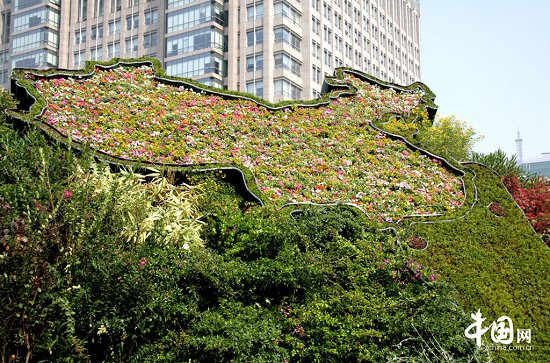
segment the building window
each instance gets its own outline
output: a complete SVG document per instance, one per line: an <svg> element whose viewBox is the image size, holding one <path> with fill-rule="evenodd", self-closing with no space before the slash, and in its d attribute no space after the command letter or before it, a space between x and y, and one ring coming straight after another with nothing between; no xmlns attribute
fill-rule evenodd
<svg viewBox="0 0 550 363"><path fill-rule="evenodd" d="M261 54L255 54L257 55L248 56L246 59L246 68L247 72L251 72L257 70L262 70L263 68L263 55Z"/></svg>
<svg viewBox="0 0 550 363"><path fill-rule="evenodd" d="M117 11L121 9L121 0L111 0L111 12L113 12Z"/></svg>
<svg viewBox="0 0 550 363"><path fill-rule="evenodd" d="M314 65L312 67L312 77L313 81L319 84L321 83L321 70L318 66Z"/></svg>
<svg viewBox="0 0 550 363"><path fill-rule="evenodd" d="M85 61L85 52L83 49L82 51L74 53L74 60L73 64L75 67L79 67L84 65Z"/></svg>
<svg viewBox="0 0 550 363"><path fill-rule="evenodd" d="M120 56L120 43L118 40L117 42L113 42L109 44L108 45L108 57L111 58L115 58Z"/></svg>
<svg viewBox="0 0 550 363"><path fill-rule="evenodd" d="M224 37L222 31L216 28L203 28L188 33L180 34L176 36L169 37L166 42L166 52L167 56L172 56L212 47L213 48L224 49Z"/></svg>
<svg viewBox="0 0 550 363"><path fill-rule="evenodd" d="M188 78L202 75L208 73L214 73L223 77L225 74L226 64L223 60L222 56L217 54L207 53L205 54L200 54L188 57L181 58L176 60L167 62L166 70L169 75L184 77Z"/></svg>
<svg viewBox="0 0 550 363"><path fill-rule="evenodd" d="M312 16L312 30L315 34L319 35L320 29L320 21L314 16Z"/></svg>
<svg viewBox="0 0 550 363"><path fill-rule="evenodd" d="M98 1L94 1L94 16L97 17L103 15L104 11L104 0L96 0Z"/></svg>
<svg viewBox="0 0 550 363"><path fill-rule="evenodd" d="M324 29L324 40L329 44L333 43L332 42L332 32L325 24Z"/></svg>
<svg viewBox="0 0 550 363"><path fill-rule="evenodd" d="M58 67L58 56L54 52L47 50L36 50L36 51L18 56L14 56L12 59L12 68L27 68L50 67Z"/></svg>
<svg viewBox="0 0 550 363"><path fill-rule="evenodd" d="M331 18L331 7L325 2L323 5L323 14L325 18L325 19L330 20Z"/></svg>
<svg viewBox="0 0 550 363"><path fill-rule="evenodd" d="M21 14L14 15L13 22L13 27L14 31L20 31L44 24L49 24L56 28L59 24L59 13L55 10L48 8L43 8L37 9Z"/></svg>
<svg viewBox="0 0 550 363"><path fill-rule="evenodd" d="M114 21L110 21L109 24L109 34L112 35L120 31L121 29L121 19L119 18Z"/></svg>
<svg viewBox="0 0 550 363"><path fill-rule="evenodd" d="M259 45L259 44L263 44L263 28L258 28L251 30L247 31L247 46L253 46L254 44Z"/></svg>
<svg viewBox="0 0 550 363"><path fill-rule="evenodd" d="M219 24L224 25L225 23L225 14L223 10L223 6L217 3L202 3L177 11L168 14L167 19L167 31L168 33L196 26L207 22L214 21Z"/></svg>
<svg viewBox="0 0 550 363"><path fill-rule="evenodd" d="M145 49L146 48L155 47L157 44L157 32L155 31L153 32L152 32L144 34L144 41L143 45Z"/></svg>
<svg viewBox="0 0 550 363"><path fill-rule="evenodd" d="M11 12L7 11L9 12L3 12L2 15L2 32L1 36L2 44L8 44L10 39L10 34L11 16Z"/></svg>
<svg viewBox="0 0 550 363"><path fill-rule="evenodd" d="M78 0L78 6L77 4L78 14L78 21L83 21L87 19L87 0Z"/></svg>
<svg viewBox="0 0 550 363"><path fill-rule="evenodd" d="M126 19L127 25L126 29L129 30L131 30L139 27L139 14L135 14L132 16L127 16Z"/></svg>
<svg viewBox="0 0 550 363"><path fill-rule="evenodd" d="M314 57L318 59L320 59L320 44L314 41L312 41L312 52Z"/></svg>
<svg viewBox="0 0 550 363"><path fill-rule="evenodd" d="M149 9L144 12L145 21L145 25L148 25L153 24L158 22L158 9L156 8L152 9Z"/></svg>
<svg viewBox="0 0 550 363"><path fill-rule="evenodd" d="M103 25L101 24L97 26L93 26L91 29L91 39L93 40L98 39L103 37Z"/></svg>
<svg viewBox="0 0 550 363"><path fill-rule="evenodd" d="M281 1L279 2L274 3L274 15L277 16L281 16L289 19L298 25L301 21L301 13L295 8L285 1Z"/></svg>
<svg viewBox="0 0 550 363"><path fill-rule="evenodd" d="M246 83L247 91L248 93L253 94L259 97L263 97L263 80L257 80L255 81L250 81Z"/></svg>
<svg viewBox="0 0 550 363"><path fill-rule="evenodd" d="M168 0L167 3L167 7L170 8L181 6L192 2L196 0Z"/></svg>
<svg viewBox="0 0 550 363"><path fill-rule="evenodd" d="M58 48L59 38L58 33L52 30L45 28L41 28L43 29L38 29L31 32L28 32L13 38L12 47L12 52L17 52L33 48L47 46Z"/></svg>
<svg viewBox="0 0 550 363"><path fill-rule="evenodd" d="M324 64L330 67L332 67L332 53L330 52L326 49L324 49Z"/></svg>
<svg viewBox="0 0 550 363"><path fill-rule="evenodd" d="M92 48L91 51L91 58L94 60L101 60L103 57L103 50L102 46L98 46L100 47Z"/></svg>
<svg viewBox="0 0 550 363"><path fill-rule="evenodd" d="M300 76L301 70L301 63L296 59L285 52L282 52L274 54L274 60L275 68L281 68L290 70L293 73Z"/></svg>
<svg viewBox="0 0 550 363"><path fill-rule="evenodd" d="M75 32L75 45L82 44L86 42L86 40L87 34L85 29L81 30L79 30Z"/></svg>
<svg viewBox="0 0 550 363"><path fill-rule="evenodd" d="M301 97L301 88L297 85L293 83L285 78L274 80L274 92L275 96L281 96L287 99L289 98L295 100L299 100Z"/></svg>
<svg viewBox="0 0 550 363"><path fill-rule="evenodd" d="M259 18L258 19L263 17L263 4L264 3L260 2L247 6L247 20L251 20L255 18Z"/></svg>
<svg viewBox="0 0 550 363"><path fill-rule="evenodd" d="M294 33L284 26L281 26L274 29L275 41L276 42L283 42L289 44L294 48L298 50L300 50L300 44L301 40L299 36L298 36Z"/></svg>
<svg viewBox="0 0 550 363"><path fill-rule="evenodd" d="M7 50L0 52L0 62L1 64L5 64L8 63L9 59L9 51Z"/></svg>
<svg viewBox="0 0 550 363"><path fill-rule="evenodd" d="M130 38L126 38L125 43L126 47L125 48L126 53L136 52L138 49L138 37L136 36Z"/></svg>

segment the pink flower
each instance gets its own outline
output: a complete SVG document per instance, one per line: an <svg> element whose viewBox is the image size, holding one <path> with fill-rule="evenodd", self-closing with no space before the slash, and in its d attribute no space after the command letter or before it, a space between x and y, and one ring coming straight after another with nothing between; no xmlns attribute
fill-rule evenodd
<svg viewBox="0 0 550 363"><path fill-rule="evenodd" d="M70 199L72 197L73 193L72 191L67 189L67 190L64 191L63 195L65 199Z"/></svg>

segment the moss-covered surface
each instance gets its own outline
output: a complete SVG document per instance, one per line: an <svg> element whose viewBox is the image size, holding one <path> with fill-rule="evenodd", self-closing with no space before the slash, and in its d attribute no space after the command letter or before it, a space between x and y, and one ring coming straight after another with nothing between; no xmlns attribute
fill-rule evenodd
<svg viewBox="0 0 550 363"><path fill-rule="evenodd" d="M546 362L550 354L550 281L548 277L550 270L550 254L547 247L535 233L521 211L502 184L498 176L487 168L478 164L464 164L470 178L467 177L469 191L477 190L477 200L475 193L469 193L469 201L474 204L472 209L461 218L450 221L440 221L434 220L429 223L411 223L408 227L408 235L422 235L430 242L427 250L413 252L414 256L436 271L446 281L455 286L459 293L459 301L467 313L475 313L479 308L486 319L485 327L502 316L509 316L514 323L514 345L533 345L534 351L493 351L495 361L518 362ZM517 343L515 329L532 329L532 343ZM495 202L499 203L506 211L506 217L496 216L486 207ZM484 344L493 345L489 330L484 337Z"/></svg>

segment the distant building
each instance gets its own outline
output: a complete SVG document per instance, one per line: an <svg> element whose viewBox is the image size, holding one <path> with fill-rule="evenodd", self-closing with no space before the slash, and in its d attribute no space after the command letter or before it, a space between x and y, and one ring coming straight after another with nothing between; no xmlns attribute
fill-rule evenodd
<svg viewBox="0 0 550 363"><path fill-rule="evenodd" d="M521 164L521 167L528 172L531 173L543 176L550 178L550 153L543 153L540 157Z"/></svg>
<svg viewBox="0 0 550 363"><path fill-rule="evenodd" d="M347 66L364 71L382 79L400 84L409 84L420 79L420 51L419 0L134 0L4 0L0 5L0 86L9 87L9 77L12 67L81 69L85 60L102 60L147 56L159 58L170 75L191 78L208 85L253 93L270 101L286 99L311 99L319 96L325 75L332 75L335 67Z"/></svg>

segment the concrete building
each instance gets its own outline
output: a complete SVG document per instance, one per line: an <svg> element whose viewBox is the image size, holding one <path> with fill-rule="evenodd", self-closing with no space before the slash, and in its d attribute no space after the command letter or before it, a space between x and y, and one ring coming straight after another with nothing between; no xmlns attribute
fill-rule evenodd
<svg viewBox="0 0 550 363"><path fill-rule="evenodd" d="M319 96L325 75L332 75L335 67L346 66L367 72L379 78L400 84L409 84L420 79L419 20L419 0L165 0L3 0L1 6L0 84L8 88L11 69L17 67L78 69L83 66L85 60L107 60L115 57L128 58L144 56L155 57L162 61L169 74L194 79L208 85L253 93L270 101L286 99L311 99Z"/></svg>
<svg viewBox="0 0 550 363"><path fill-rule="evenodd" d="M531 158L525 162L520 165L525 171L529 173L534 174L545 177L550 179L550 152L546 152L541 154L540 156L535 158Z"/></svg>

